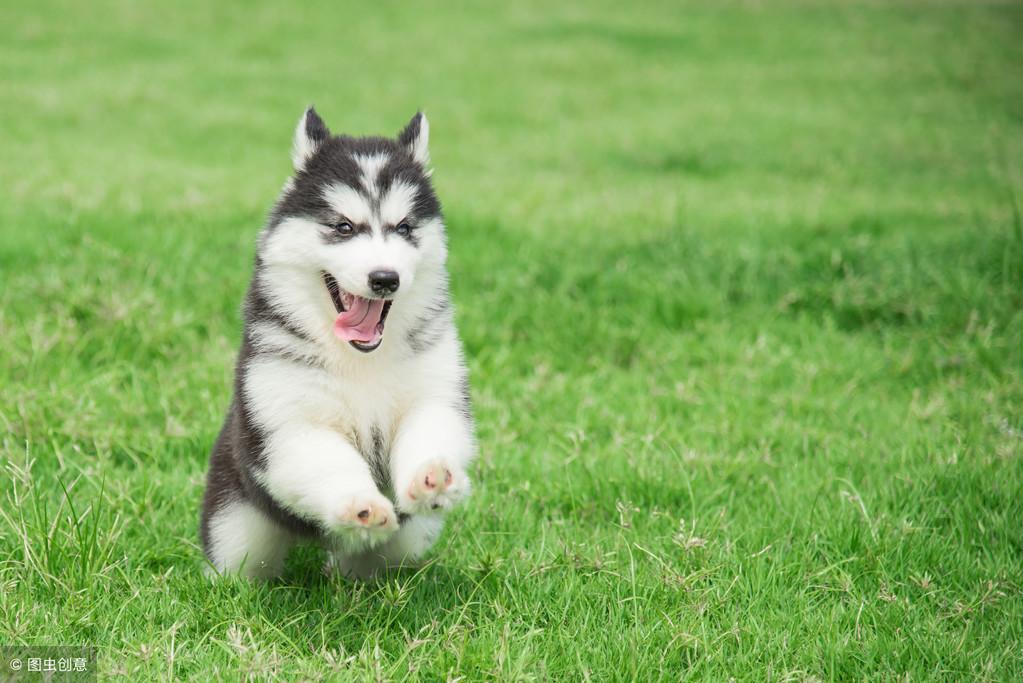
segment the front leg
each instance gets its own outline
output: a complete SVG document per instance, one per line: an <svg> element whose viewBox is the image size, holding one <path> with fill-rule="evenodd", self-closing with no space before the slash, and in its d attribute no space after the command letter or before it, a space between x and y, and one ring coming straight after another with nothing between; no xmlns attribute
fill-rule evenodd
<svg viewBox="0 0 1023 683"><path fill-rule="evenodd" d="M397 516L391 502L378 491L366 462L351 444L337 432L321 427L305 426L288 428L271 436L266 451L266 467L259 478L272 497L281 505L299 516L317 523L343 546L355 550L372 547L389 538L398 528Z"/></svg>
<svg viewBox="0 0 1023 683"><path fill-rule="evenodd" d="M475 443L469 418L457 409L440 403L424 403L406 414L399 426L391 457L391 471L399 510L411 514L426 514L444 511L462 500L470 492L470 481L465 471L474 454Z"/></svg>

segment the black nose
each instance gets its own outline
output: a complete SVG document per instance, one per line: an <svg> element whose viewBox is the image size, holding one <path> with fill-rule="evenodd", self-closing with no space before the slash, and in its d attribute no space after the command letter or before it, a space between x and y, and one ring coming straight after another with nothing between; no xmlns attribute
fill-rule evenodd
<svg viewBox="0 0 1023 683"><path fill-rule="evenodd" d="M399 287L399 277L398 273L392 270L377 270L370 273L368 277L369 285L373 292L379 295L391 294L397 291Z"/></svg>

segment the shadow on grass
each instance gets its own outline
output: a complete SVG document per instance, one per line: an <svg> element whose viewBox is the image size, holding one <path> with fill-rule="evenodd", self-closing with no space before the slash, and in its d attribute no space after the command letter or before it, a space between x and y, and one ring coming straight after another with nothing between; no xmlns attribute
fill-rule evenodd
<svg viewBox="0 0 1023 683"><path fill-rule="evenodd" d="M290 558L286 572L280 579L256 586L253 592L259 597L249 602L250 616L260 615L268 622L281 624L283 620L299 628L290 628L290 639L305 639L319 633L329 633L352 652L364 647L363 639L371 632L403 642L411 635L432 627L438 620L451 621L479 607L478 595L492 591L498 582L490 569L482 567L475 571L431 560L420 566L391 571L381 577L365 582L323 572L324 553L310 545L297 548Z"/></svg>

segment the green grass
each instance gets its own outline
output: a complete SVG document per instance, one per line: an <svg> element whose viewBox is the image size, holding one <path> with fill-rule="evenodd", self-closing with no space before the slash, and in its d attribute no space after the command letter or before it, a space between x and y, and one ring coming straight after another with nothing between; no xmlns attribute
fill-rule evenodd
<svg viewBox="0 0 1023 683"><path fill-rule="evenodd" d="M505 6L383 3L371 10L325 2L294 7L217 3L66 2L0 6L0 462L0 644L95 644L105 676L145 679L642 680L1018 680L1023 677L1023 45L1023 5L1005 2L901 2L509 3ZM435 177L450 225L454 295L470 361L481 445L473 500L454 516L429 566L374 586L324 578L315 550L298 552L283 580L263 585L203 579L196 528L206 457L226 407L255 235L287 172L291 130L310 101L336 131L394 133L419 106L431 116Z"/></svg>

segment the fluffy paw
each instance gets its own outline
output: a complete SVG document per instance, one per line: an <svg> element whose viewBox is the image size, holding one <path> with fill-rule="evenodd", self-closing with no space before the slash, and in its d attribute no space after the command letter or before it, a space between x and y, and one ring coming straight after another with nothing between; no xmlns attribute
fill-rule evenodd
<svg viewBox="0 0 1023 683"><path fill-rule="evenodd" d="M367 491L346 496L337 508L332 521L333 530L352 545L372 546L387 539L399 528L397 515L391 502L377 491Z"/></svg>
<svg viewBox="0 0 1023 683"><path fill-rule="evenodd" d="M470 487L469 479L461 468L454 466L441 459L429 461L418 468L410 481L399 488L399 504L402 510L409 513L421 514L448 509L460 501L468 494Z"/></svg>

